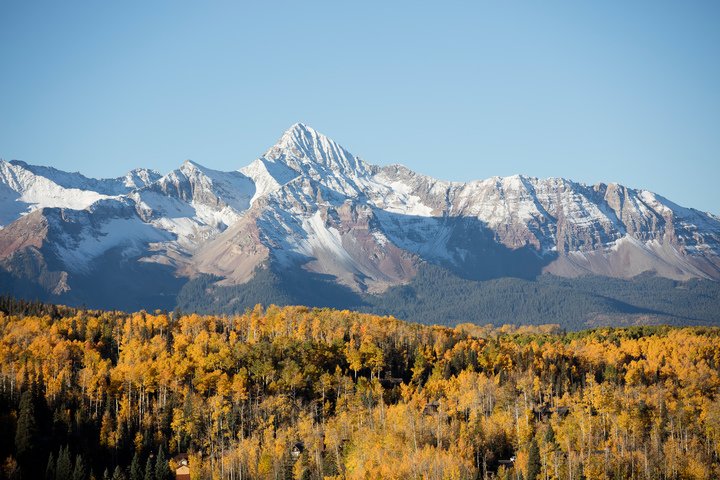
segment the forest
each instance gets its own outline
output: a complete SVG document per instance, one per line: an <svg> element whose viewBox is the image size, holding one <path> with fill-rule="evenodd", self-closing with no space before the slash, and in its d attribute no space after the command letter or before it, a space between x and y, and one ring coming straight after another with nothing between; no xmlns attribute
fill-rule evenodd
<svg viewBox="0 0 720 480"><path fill-rule="evenodd" d="M452 326L467 322L500 326L507 324L560 324L565 330L578 330L599 326L626 326L651 323L655 324L720 326L720 283L709 280L677 281L646 274L627 279L592 276L565 278L544 274L532 280L508 277L478 281L460 277L447 268L428 264L420 266L416 276L406 285L394 286L382 293L360 294L326 276L289 270L280 275L268 269L258 271L250 281L241 285L222 285L218 277L202 275L185 283L177 295L176 307L184 311L223 314L241 313L257 304L300 305L346 309L394 317L420 323Z"/></svg>
<svg viewBox="0 0 720 480"><path fill-rule="evenodd" d="M211 316L160 311L130 313L73 308L0 298L0 477L6 479L88 480L166 480L172 478L181 458L187 458L192 479L524 479L720 479L720 329L712 327L639 326L566 332L558 325L524 326L427 326L376 315L324 308L257 306L237 315Z"/></svg>

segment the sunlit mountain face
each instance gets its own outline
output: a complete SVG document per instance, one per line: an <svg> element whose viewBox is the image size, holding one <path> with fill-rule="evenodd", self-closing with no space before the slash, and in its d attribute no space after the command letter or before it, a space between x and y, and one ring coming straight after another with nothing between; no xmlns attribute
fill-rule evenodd
<svg viewBox="0 0 720 480"><path fill-rule="evenodd" d="M181 307L209 311L237 311L255 303L301 303L402 313L411 307L402 305L403 287L409 303L423 304L418 294L434 275L445 275L472 296L480 289L509 280L505 291L519 292L507 304L529 298L550 282L559 293L543 295L544 304L578 292L577 285L596 277L634 288L638 278L672 281L673 289L687 281L716 283L720 276L720 219L711 214L680 206L655 193L614 184L586 185L562 178L498 177L464 183L437 180L399 165L381 167L367 163L307 125L295 124L263 155L237 171L221 172L188 160L167 175L139 168L118 179L98 179L16 161L0 161L0 279L4 290L16 295L106 308L145 309ZM618 311L635 314L657 314L613 294L608 297L629 304ZM593 316L615 308L598 306ZM450 294L447 308L459 301Z"/></svg>

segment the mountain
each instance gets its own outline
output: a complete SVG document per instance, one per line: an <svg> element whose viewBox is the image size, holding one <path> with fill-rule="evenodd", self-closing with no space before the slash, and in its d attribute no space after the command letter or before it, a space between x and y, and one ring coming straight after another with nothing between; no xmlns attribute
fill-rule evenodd
<svg viewBox="0 0 720 480"><path fill-rule="evenodd" d="M713 299L720 277L720 217L678 205L654 193L614 184L587 185L560 178L540 179L517 175L463 183L438 180L397 165L381 167L363 161L332 140L303 124L294 124L265 154L238 171L220 172L189 161L164 176L150 170L137 169L120 178L99 180L15 161L0 161L0 285L6 292L46 300L110 308L180 308L210 311L239 311L257 302L302 303L403 314L419 304L450 319L502 322L516 318L544 323L572 314L585 322L671 319L712 323L720 320L710 303L689 299L688 315L671 308L656 310L638 298L620 298L623 291L644 292L642 298L672 294L666 288L697 292L687 285L697 285ZM499 308L497 291L516 292ZM445 278L446 289L432 278ZM663 287L644 288L647 281ZM428 322L443 319L419 316ZM562 309L570 297L573 307Z"/></svg>

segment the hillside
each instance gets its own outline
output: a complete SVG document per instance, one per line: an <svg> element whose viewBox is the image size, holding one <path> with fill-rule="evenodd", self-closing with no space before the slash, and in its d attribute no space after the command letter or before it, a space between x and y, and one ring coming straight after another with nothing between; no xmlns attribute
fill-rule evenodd
<svg viewBox="0 0 720 480"><path fill-rule="evenodd" d="M460 278L448 269L427 265L420 268L413 280L406 285L393 287L381 294L359 294L336 284L326 277L298 272L285 272L281 276L267 271L259 272L248 282L239 286L224 286L216 284L218 277L202 276L186 283L177 295L177 306L181 311L230 314L252 308L256 303L286 305L302 304L318 307L345 308L432 324L454 325L465 322L500 326L507 323L533 325L556 323L569 330L577 330L594 326L618 326L654 324L691 325L720 325L720 283L706 280L679 281L646 275L627 280L596 276L587 276L571 279L550 275L543 275L534 280L507 278L479 281Z"/></svg>
<svg viewBox="0 0 720 480"><path fill-rule="evenodd" d="M0 456L4 478L71 478L168 478L169 458L187 452L194 478L351 478L481 478L494 474L503 479L580 478L717 478L720 474L720 329L712 328L637 327L564 333L556 326L531 327L425 326L372 315L329 309L257 307L240 315L222 317L84 310L0 299Z"/></svg>

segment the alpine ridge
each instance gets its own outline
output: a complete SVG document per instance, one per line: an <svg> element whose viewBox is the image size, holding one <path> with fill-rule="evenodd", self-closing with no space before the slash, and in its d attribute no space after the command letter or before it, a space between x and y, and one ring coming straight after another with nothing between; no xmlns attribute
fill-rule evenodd
<svg viewBox="0 0 720 480"><path fill-rule="evenodd" d="M98 179L15 161L0 161L0 285L10 293L53 301L113 308L174 308L181 286L205 278L207 296L219 287L240 291L259 275L269 274L296 282L313 279L364 299L410 284L425 267L438 267L470 282L509 277L530 280L546 275L575 278L589 275L630 280L642 274L679 281L695 280L720 281L720 219L712 214L680 206L655 193L614 184L586 185L561 178L540 179L519 175L459 183L430 178L399 165L382 166L370 165L313 128L299 122L283 133L278 142L246 167L230 172L216 171L189 160L166 175L140 168L117 179ZM126 289L120 298L118 286Z"/></svg>

